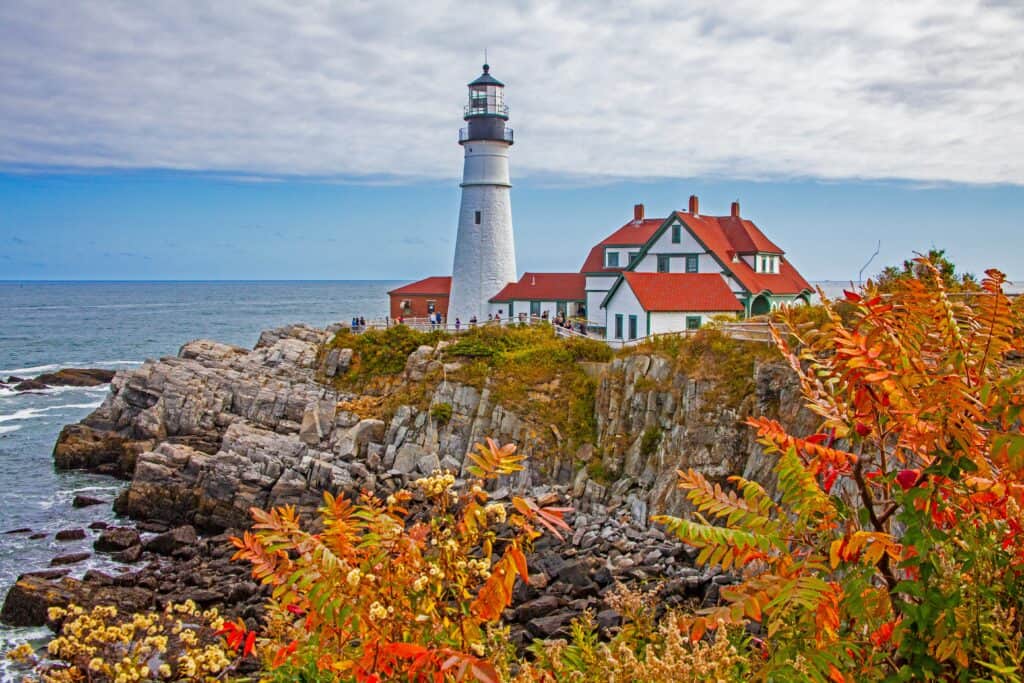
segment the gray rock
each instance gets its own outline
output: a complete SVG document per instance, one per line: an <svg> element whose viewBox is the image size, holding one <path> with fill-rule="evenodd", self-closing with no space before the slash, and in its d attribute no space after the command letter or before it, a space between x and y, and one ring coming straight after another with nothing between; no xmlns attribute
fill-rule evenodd
<svg viewBox="0 0 1024 683"><path fill-rule="evenodd" d="M138 532L134 529L127 527L114 527L103 530L98 538L94 543L94 550L101 552L115 552L124 550L140 543L140 537Z"/></svg>

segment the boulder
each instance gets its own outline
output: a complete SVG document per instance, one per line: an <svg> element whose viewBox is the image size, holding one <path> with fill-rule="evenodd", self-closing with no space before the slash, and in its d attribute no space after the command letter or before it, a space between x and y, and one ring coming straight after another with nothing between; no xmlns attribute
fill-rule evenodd
<svg viewBox="0 0 1024 683"><path fill-rule="evenodd" d="M118 552L139 544L141 540L138 532L134 529L127 527L111 527L102 531L99 537L94 543L94 550L101 552Z"/></svg>
<svg viewBox="0 0 1024 683"><path fill-rule="evenodd" d="M84 495L78 494L73 497L72 504L72 508L82 508L102 504L106 501L100 499Z"/></svg>
<svg viewBox="0 0 1024 683"><path fill-rule="evenodd" d="M170 555L181 548L193 545L198 539L195 528L189 525L183 525L156 536L145 543L143 548L147 551L163 555Z"/></svg>
<svg viewBox="0 0 1024 683"><path fill-rule="evenodd" d="M55 539L59 541L67 541L84 539L86 535L84 530L80 528L76 528L74 529L66 529L58 531L55 535Z"/></svg>
<svg viewBox="0 0 1024 683"><path fill-rule="evenodd" d="M79 563L91 557L91 553L87 552L80 552L78 553L72 553L55 557L50 560L50 566L58 566Z"/></svg>
<svg viewBox="0 0 1024 683"><path fill-rule="evenodd" d="M115 375L115 371L102 369L67 368L51 373L41 374L34 380L48 386L65 386L90 387L110 383Z"/></svg>
<svg viewBox="0 0 1024 683"><path fill-rule="evenodd" d="M154 601L152 593L143 589L111 585L107 586L66 577L55 581L36 576L23 576L15 583L6 596L0 615L0 621L11 626L41 626L48 623L47 609L54 606L65 607L72 603L87 608L99 605L114 605L120 612L129 614L151 609Z"/></svg>

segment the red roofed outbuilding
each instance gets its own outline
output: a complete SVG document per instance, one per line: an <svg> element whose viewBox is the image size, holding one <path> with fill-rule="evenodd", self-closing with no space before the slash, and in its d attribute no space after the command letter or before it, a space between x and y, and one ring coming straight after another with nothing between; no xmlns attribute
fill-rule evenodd
<svg viewBox="0 0 1024 683"><path fill-rule="evenodd" d="M558 315L577 317L585 314L585 275L581 273L542 273L526 272L518 282L510 283L490 300L492 311L498 306L496 312L504 318L534 316L546 316L552 319Z"/></svg>
<svg viewBox="0 0 1024 683"><path fill-rule="evenodd" d="M437 311L447 318L449 296L451 287L451 276L432 276L403 286L388 292L390 303L390 317L395 318L425 318Z"/></svg>

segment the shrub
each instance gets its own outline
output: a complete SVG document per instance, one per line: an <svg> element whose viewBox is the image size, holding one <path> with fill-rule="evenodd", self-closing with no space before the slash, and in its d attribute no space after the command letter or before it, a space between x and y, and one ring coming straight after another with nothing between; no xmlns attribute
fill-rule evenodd
<svg viewBox="0 0 1024 683"><path fill-rule="evenodd" d="M414 482L415 492L402 490L382 501L366 493L358 505L325 493L318 534L303 530L291 506L268 512L253 509L254 529L233 542L239 549L234 558L251 561L255 578L273 587L266 635L258 641L273 680L353 680L361 682L388 680L460 680L497 681L497 670L489 658L495 640L487 632L510 603L515 579L529 581L525 554L542 528L557 536L569 526L561 519L567 508L540 507L528 499L513 498L510 504L489 501L482 482L522 469L513 445L499 447L488 439L488 446L478 446L468 471L477 479L456 490L454 475L439 472ZM418 497L427 507L416 514L407 508Z"/></svg>
<svg viewBox="0 0 1024 683"><path fill-rule="evenodd" d="M640 454L646 457L653 454L656 450L662 439L663 435L662 430L657 426L650 426L643 432L640 443Z"/></svg>
<svg viewBox="0 0 1024 683"><path fill-rule="evenodd" d="M670 610L661 616L657 614L659 604L654 591L643 593L618 587L608 597L608 604L621 615L624 624L608 642L600 642L592 615L588 612L572 623L570 640L536 641L530 648L533 660L523 664L514 683L542 681L577 681L581 683L604 683L608 681L641 681L645 683L703 683L707 681L748 681L751 670L747 646L740 630L721 629L716 638L692 642L679 627L680 613Z"/></svg>
<svg viewBox="0 0 1024 683"><path fill-rule="evenodd" d="M47 652L52 659L40 660L29 646L21 646L8 656L32 664L41 681L127 681L150 680L203 681L224 677L234 669L239 661L220 636L239 627L219 616L216 609L200 611L191 600L169 605L161 612L120 615L114 606L97 606L88 611L76 605L49 608L49 619L61 623L60 634L48 643ZM239 643L247 655L252 651L253 642Z"/></svg>
<svg viewBox="0 0 1024 683"><path fill-rule="evenodd" d="M897 279L886 298L871 288L846 295L852 310L849 323L829 308L830 324L815 334L797 334L795 349L779 336L776 341L800 380L805 402L823 421L817 433L805 438L789 434L776 422L763 418L750 421L770 454L776 454L777 500L756 483L736 476L723 488L693 471L681 474L681 485L696 510L722 525L663 516L656 519L700 552L696 561L741 573L741 583L720 590L726 603L685 619L684 626L695 641L720 625L759 621L767 638L761 677L768 680L1015 680L1024 660L1024 427L1024 373L1010 360L1022 351L1022 340L1014 334L1024 323L1002 291L1003 274L991 270L972 306L950 300L941 270L922 258L914 268L918 276Z"/></svg>
<svg viewBox="0 0 1024 683"><path fill-rule="evenodd" d="M431 408L431 416L438 424L447 424L451 419L453 411L451 404L445 403L436 403Z"/></svg>

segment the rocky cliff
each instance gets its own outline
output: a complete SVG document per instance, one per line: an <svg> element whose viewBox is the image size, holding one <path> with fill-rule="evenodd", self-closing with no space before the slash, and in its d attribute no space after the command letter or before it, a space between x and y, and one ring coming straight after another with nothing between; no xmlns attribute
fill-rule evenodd
<svg viewBox="0 0 1024 683"><path fill-rule="evenodd" d="M636 353L588 369L596 382L596 443L550 449L551 434L538 434L545 407L540 401L527 419L497 402L487 382L480 387L445 380L444 341L413 351L397 384L424 383L423 399L382 413L379 399L337 389L331 378L346 373L353 354L345 348L324 349L331 332L298 325L264 332L253 350L206 341L188 342L176 357L149 361L137 369L117 373L106 401L88 418L63 430L54 452L57 467L93 469L131 480L115 509L158 530L191 525L208 536L248 526L248 508L291 504L309 514L318 506L323 491L352 494L364 488L386 494L437 468L463 472L467 450L485 437L516 442L528 457L526 470L496 484L495 499L523 490L536 497L558 495L576 508L572 541L560 547L544 544L535 560L545 577L533 587L520 589L515 614L520 635L550 636L583 608L601 610L600 595L613 581L668 577L666 600L706 599L713 577L690 567L684 549L647 525L649 514L685 511L685 503L675 487L676 470L691 466L719 479L735 472L761 479L770 466L741 420L748 415L769 414L803 432L811 426L792 377L780 363L756 365L753 392L738 402L722 401L713 381L681 373L664 357ZM201 551L186 553L195 571Z"/></svg>

